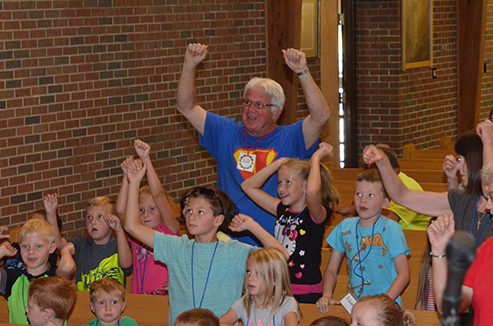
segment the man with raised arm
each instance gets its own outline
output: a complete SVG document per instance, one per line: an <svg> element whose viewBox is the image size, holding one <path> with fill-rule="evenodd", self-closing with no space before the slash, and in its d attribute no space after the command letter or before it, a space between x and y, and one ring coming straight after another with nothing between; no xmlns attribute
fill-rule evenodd
<svg viewBox="0 0 493 326"><path fill-rule="evenodd" d="M208 46L196 43L187 45L183 68L178 86L176 107L200 134L200 144L205 147L217 162L218 187L227 193L239 207L240 212L249 214L266 230L272 234L276 219L253 203L243 192L240 186L243 181L279 157L293 157L307 160L316 149L320 135L329 119L329 109L326 101L307 68L306 57L303 52L293 49L282 50L284 58L289 68L298 76L310 114L304 119L288 126L278 126L276 122L282 112L285 99L282 87L270 78L252 78L245 87L242 105L242 122L238 123L234 119L222 117L204 110L197 102L195 83L197 66L206 58ZM272 195L277 197L277 175L273 175L264 185L263 190ZM252 244L259 242L245 234L238 240Z"/></svg>

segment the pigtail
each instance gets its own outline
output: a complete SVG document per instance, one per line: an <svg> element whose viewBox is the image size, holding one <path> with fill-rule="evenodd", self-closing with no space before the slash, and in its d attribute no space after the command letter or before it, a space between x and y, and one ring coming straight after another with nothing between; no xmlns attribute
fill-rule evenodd
<svg viewBox="0 0 493 326"><path fill-rule="evenodd" d="M320 162L320 166L321 186L321 191L322 203L326 206L333 210L335 205L339 204L339 194L333 183L332 177L330 171L326 165Z"/></svg>

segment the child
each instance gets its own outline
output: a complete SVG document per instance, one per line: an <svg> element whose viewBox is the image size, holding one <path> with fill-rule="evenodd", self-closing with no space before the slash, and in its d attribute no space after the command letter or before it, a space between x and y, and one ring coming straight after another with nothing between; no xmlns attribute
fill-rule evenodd
<svg viewBox="0 0 493 326"><path fill-rule="evenodd" d="M195 308L182 313L175 319L174 326L220 326L219 319L212 311L207 309L199 308Z"/></svg>
<svg viewBox="0 0 493 326"><path fill-rule="evenodd" d="M28 293L28 304L25 310L31 326L61 326L68 317L69 312L71 311L75 304L77 296L77 292L74 283L63 278L57 277L44 277L46 278L35 279L31 280Z"/></svg>
<svg viewBox="0 0 493 326"><path fill-rule="evenodd" d="M52 226L47 221L39 220L29 220L23 226L20 233L20 252L25 268L24 270L18 269L0 269L0 293L4 294L8 299L9 317L9 323L29 325L25 313L27 305L29 283L31 279L52 276L59 276L69 279L75 270L75 264L72 258L72 254L74 250L73 245L68 245L60 251L60 259L58 268L48 263L48 256L56 250L56 245L54 242L54 231ZM17 249L13 248L8 242L3 242L0 246L0 258L7 256L14 257L17 253Z"/></svg>
<svg viewBox="0 0 493 326"><path fill-rule="evenodd" d="M336 316L325 316L317 319L310 324L310 326L349 326L349 325L346 320Z"/></svg>
<svg viewBox="0 0 493 326"><path fill-rule="evenodd" d="M96 325L112 326L116 325L121 326L138 326L137 322L133 319L127 316L122 316L123 311L125 310L126 304L124 293L125 293L123 285L115 279L109 278L103 278L91 283L90 288L90 308L96 317L84 326L98 326Z"/></svg>
<svg viewBox="0 0 493 326"><path fill-rule="evenodd" d="M411 312L403 311L395 301L385 294L381 294L373 296L367 296L360 299L353 308L351 314L352 321L351 326L363 325L370 326L412 326L416 325L415 317Z"/></svg>
<svg viewBox="0 0 493 326"><path fill-rule="evenodd" d="M4 263L4 268L9 269L23 269L24 267L21 257L20 258L19 243L17 242L13 242L12 245L14 248L18 250L18 254L14 257L7 257ZM31 219L47 220L47 216L46 209L39 209L32 215ZM53 266L56 266L58 260L58 256L56 252L50 254L48 262ZM58 214L55 211L57 221L57 225L60 231L62 226L62 221Z"/></svg>
<svg viewBox="0 0 493 326"><path fill-rule="evenodd" d="M323 296L316 304L322 313L328 312L328 304L340 304L331 297L336 284L337 275L342 258L346 253L349 280L348 287L349 292L357 299L364 296L385 293L400 304L400 295L409 283L410 274L407 256L410 253L402 230L396 222L381 216L381 211L391 202L384 189L378 171L374 169L364 171L358 175L355 187L354 204L360 217L347 218L337 225L326 240L333 249L324 276L324 289Z"/></svg>
<svg viewBox="0 0 493 326"><path fill-rule="evenodd" d="M311 162L282 158L271 163L242 183L242 189L254 202L268 212L277 216L277 222L273 233L277 239L288 251L290 258L288 263L292 290L297 301L303 303L315 303L322 295L322 275L320 271L321 251L325 226L330 218L334 206L338 201L338 193L332 184L330 172L321 160L329 157L333 147L326 143L321 143L317 151L312 155ZM281 199L271 196L261 189L268 178L278 171L278 194Z"/></svg>
<svg viewBox="0 0 493 326"><path fill-rule="evenodd" d="M287 259L288 253L276 240L248 216L240 214L234 218L236 207L229 197L220 190L202 187L195 187L181 198L181 206L188 230L195 240L189 240L187 236L178 237L162 234L140 223L138 196L140 182L146 172L146 162L134 161L127 172L129 186L125 229L134 237L150 248L154 248L155 259L166 264L168 268L169 278L169 300L170 304L169 325L173 324L175 319L181 312L194 308L206 308L211 310L217 315L222 315L228 310L232 303L240 297L243 278L243 266L249 252L253 250L251 246L232 240L225 242L217 239L217 233L218 227L225 231L233 218L230 229L237 232L250 231L267 247L275 247L284 252Z"/></svg>
<svg viewBox="0 0 493 326"><path fill-rule="evenodd" d="M275 249L260 249L249 254L247 260L244 287L245 295L234 303L227 313L220 318L221 325L232 325L241 319L243 326L265 326L269 325L284 326L294 326L298 325L298 314L297 316L298 305L292 294L289 279L289 274L285 259L282 254Z"/></svg>
<svg viewBox="0 0 493 326"><path fill-rule="evenodd" d="M85 219L86 229L89 236L80 236L67 240L61 237L59 230L57 226L55 213L58 205L58 201L57 194L45 196L45 207L47 207L47 218L55 230L55 240L58 248L63 248L68 242L72 243L75 248L74 258L77 268L75 280L78 291L88 291L91 283L95 280L108 277L118 279L123 285L124 279L124 274L130 274L132 265L132 254L124 231L118 218L114 215L114 202L106 197L97 197L88 201L86 209L86 215ZM114 230L116 234L116 239L111 236Z"/></svg>
<svg viewBox="0 0 493 326"><path fill-rule="evenodd" d="M141 188L139 194L140 218L142 224L164 234L179 235L180 226L167 199L167 195L160 182L149 157L150 146L140 140L136 140L134 144L135 149L141 160L147 162L147 178L149 185ZM153 252L143 244L131 238L130 241L133 259L133 275L132 280L131 293L150 294L168 294L168 274L166 266L163 263L155 261ZM122 181L122 185L116 202L115 209L123 225L125 224L125 215L128 192L127 166L134 160L130 156L121 166L124 173Z"/></svg>

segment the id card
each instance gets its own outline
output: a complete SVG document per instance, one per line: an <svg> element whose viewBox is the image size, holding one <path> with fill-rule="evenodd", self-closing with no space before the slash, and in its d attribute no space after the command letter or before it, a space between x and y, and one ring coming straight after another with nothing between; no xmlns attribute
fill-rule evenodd
<svg viewBox="0 0 493 326"><path fill-rule="evenodd" d="M357 301L356 297L351 293L350 292L340 301L343 306L347 311L350 315L352 310Z"/></svg>
<svg viewBox="0 0 493 326"><path fill-rule="evenodd" d="M254 172L255 163L256 159L256 155L255 154L247 153L240 153L237 165L237 169L243 171L250 172Z"/></svg>

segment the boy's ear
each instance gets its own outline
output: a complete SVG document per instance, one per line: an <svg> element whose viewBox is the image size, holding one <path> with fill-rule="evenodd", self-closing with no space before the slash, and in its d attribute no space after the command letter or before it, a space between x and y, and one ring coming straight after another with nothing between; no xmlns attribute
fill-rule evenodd
<svg viewBox="0 0 493 326"><path fill-rule="evenodd" d="M45 320L49 320L55 317L55 315L54 310L47 308L46 307L43 311L43 313Z"/></svg>
<svg viewBox="0 0 493 326"><path fill-rule="evenodd" d="M56 244L54 241L51 245L50 243L49 249L49 253L51 254L55 252L56 248Z"/></svg>
<svg viewBox="0 0 493 326"><path fill-rule="evenodd" d="M224 215L222 214L215 216L215 220L214 224L218 227L223 223L224 219Z"/></svg>
<svg viewBox="0 0 493 326"><path fill-rule="evenodd" d="M126 301L124 301L122 307L122 314L125 309L126 307Z"/></svg>
<svg viewBox="0 0 493 326"><path fill-rule="evenodd" d="M390 197L386 197L386 199L385 197L382 205L382 209L386 209L390 204L391 200Z"/></svg>
<svg viewBox="0 0 493 326"><path fill-rule="evenodd" d="M90 304L91 311L94 313L92 314L95 314L95 310L94 305L91 301Z"/></svg>

